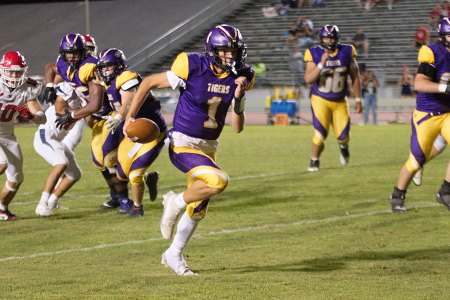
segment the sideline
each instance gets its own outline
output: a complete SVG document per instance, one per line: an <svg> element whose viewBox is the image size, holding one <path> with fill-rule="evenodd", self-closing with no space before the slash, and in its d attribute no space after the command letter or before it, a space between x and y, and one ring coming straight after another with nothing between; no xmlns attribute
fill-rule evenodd
<svg viewBox="0 0 450 300"><path fill-rule="evenodd" d="M252 232L262 230L267 230L297 226L324 223L331 223L340 221L386 214L392 214L391 210L383 210L357 214L338 216L334 216L321 219L313 219L301 220L290 223L269 224L265 225L251 226L239 228L217 230L195 235L196 238L201 238L211 236L215 236L223 234L230 234L242 232ZM58 255L81 252L87 252L109 248L111 248L158 241L163 241L162 237L158 238L153 238L142 240L132 240L119 243L105 244L100 244L95 246L89 247L71 249L49 252L44 252L21 256L13 256L0 258L0 262L9 261L30 259ZM412 207L408 207L409 209L418 208L427 208L439 206L441 205L437 203L430 203L426 204L422 204Z"/></svg>

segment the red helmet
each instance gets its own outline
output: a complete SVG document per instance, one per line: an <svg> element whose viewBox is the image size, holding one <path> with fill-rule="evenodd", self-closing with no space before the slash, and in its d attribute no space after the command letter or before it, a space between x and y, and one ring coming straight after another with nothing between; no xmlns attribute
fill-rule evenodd
<svg viewBox="0 0 450 300"><path fill-rule="evenodd" d="M26 78L26 74L28 67L24 57L17 51L13 52L8 52L4 54L0 63L0 81L6 85L11 88L16 88L21 86L25 82ZM13 72L16 73L14 77L11 76Z"/></svg>
<svg viewBox="0 0 450 300"><path fill-rule="evenodd" d="M85 46L87 53L93 56L96 56L98 48L94 38L88 34L83 35L83 36L85 40Z"/></svg>

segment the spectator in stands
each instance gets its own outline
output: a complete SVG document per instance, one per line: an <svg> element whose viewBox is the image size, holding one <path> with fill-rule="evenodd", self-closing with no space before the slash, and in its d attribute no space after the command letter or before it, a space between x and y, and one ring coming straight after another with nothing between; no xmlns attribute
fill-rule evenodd
<svg viewBox="0 0 450 300"><path fill-rule="evenodd" d="M410 97L414 95L413 90L413 84L414 78L410 73L409 69L407 65L403 65L403 72L402 76L398 79L398 84L401 88L401 98Z"/></svg>
<svg viewBox="0 0 450 300"><path fill-rule="evenodd" d="M379 83L373 71L366 69L364 78L362 81L362 92L364 99L364 125L367 125L369 120L369 111L372 111L372 121L373 125L377 125L377 88L379 87Z"/></svg>
<svg viewBox="0 0 450 300"><path fill-rule="evenodd" d="M369 53L369 40L367 36L364 32L363 28L358 28L357 32L356 33L351 39L352 44L354 45L358 52L363 54L360 56L368 57Z"/></svg>
<svg viewBox="0 0 450 300"><path fill-rule="evenodd" d="M428 28L428 26L424 25L422 26L421 26L415 31L414 38L414 45L413 45L415 49L418 49L425 45L429 44L430 40L430 34Z"/></svg>
<svg viewBox="0 0 450 300"><path fill-rule="evenodd" d="M303 54L300 50L299 47L293 47L290 54L289 61L289 68L291 75L291 85L294 86L300 86L304 83L300 75L304 72Z"/></svg>
<svg viewBox="0 0 450 300"><path fill-rule="evenodd" d="M298 16L295 21L291 26L291 27L288 31L288 36L286 39L286 43L290 49L296 48L298 46L302 48L306 48L310 46L313 42L312 34L312 30L311 26L313 26L312 22L310 18L306 18L304 19L300 16Z"/></svg>

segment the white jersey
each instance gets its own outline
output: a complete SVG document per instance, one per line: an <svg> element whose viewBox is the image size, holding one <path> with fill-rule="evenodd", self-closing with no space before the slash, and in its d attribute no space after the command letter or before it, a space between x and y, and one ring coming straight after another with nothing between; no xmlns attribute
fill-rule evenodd
<svg viewBox="0 0 450 300"><path fill-rule="evenodd" d="M56 140L61 141L65 138L68 133L74 126L77 121L74 121L67 124L61 129L56 127L56 116L55 107L52 105L47 108L46 113L47 123L39 125L39 129L44 129L48 137ZM69 83L64 82L57 85L56 89L57 95L61 97L66 101L69 108L73 110L73 109L77 109L82 107L84 103L80 98L77 92L71 87Z"/></svg>
<svg viewBox="0 0 450 300"><path fill-rule="evenodd" d="M3 83L0 82L0 137L8 138L14 136L14 122L16 117L18 113L15 109L16 106L22 106L26 105L26 102L37 98L41 91L42 87L42 83L31 79L27 79L24 84L19 87L12 90Z"/></svg>

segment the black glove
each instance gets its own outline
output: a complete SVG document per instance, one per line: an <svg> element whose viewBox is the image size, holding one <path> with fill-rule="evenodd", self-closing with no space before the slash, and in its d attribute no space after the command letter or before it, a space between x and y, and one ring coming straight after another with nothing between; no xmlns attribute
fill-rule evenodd
<svg viewBox="0 0 450 300"><path fill-rule="evenodd" d="M43 103L54 104L57 95L54 87L45 87L41 96L40 102Z"/></svg>
<svg viewBox="0 0 450 300"><path fill-rule="evenodd" d="M66 110L64 114L57 114L57 117L55 122L58 129L63 129L64 125L68 124L74 120L71 115L71 112L70 112Z"/></svg>

